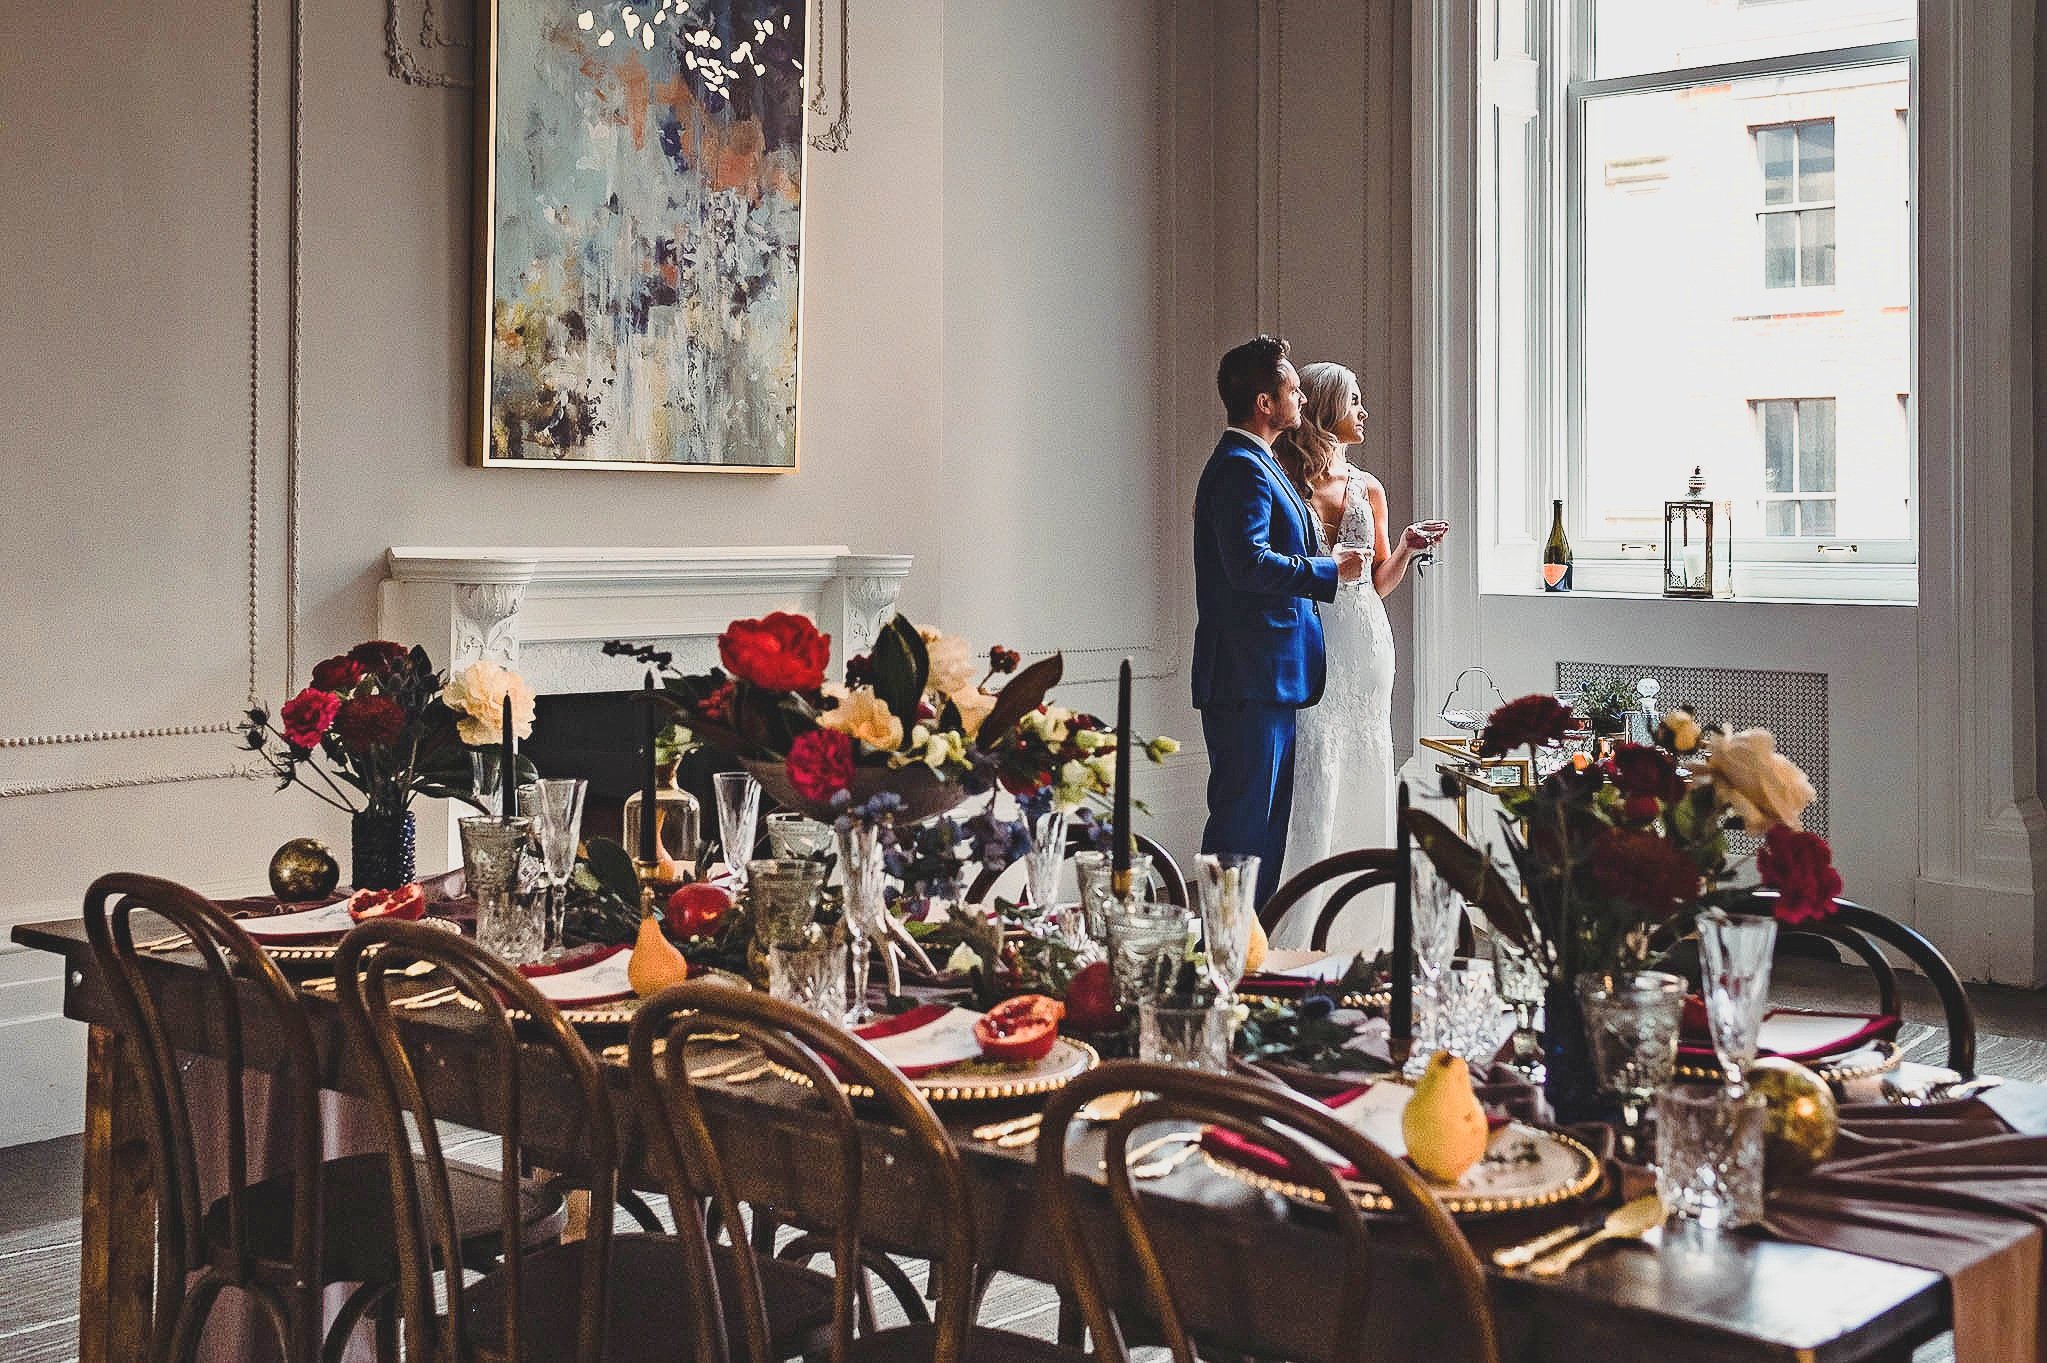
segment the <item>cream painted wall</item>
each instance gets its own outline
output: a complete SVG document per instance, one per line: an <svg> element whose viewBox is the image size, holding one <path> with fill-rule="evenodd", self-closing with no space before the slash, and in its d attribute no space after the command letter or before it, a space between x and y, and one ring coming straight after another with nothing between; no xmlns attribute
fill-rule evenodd
<svg viewBox="0 0 2047 1363"><path fill-rule="evenodd" d="M1159 101L1169 25L1161 6L894 0L854 12L852 150L808 158L801 473L785 477L473 469L465 463L470 96L400 83L385 70L381 0L305 6L301 440L296 549L298 669L371 631L383 549L401 543L694 545L834 542L917 555L903 606L969 635L1037 650L1078 642L1077 676L1105 678L1126 649L1149 661L1136 706L1141 727L1187 734L1174 610L1178 512L1157 471L1180 433L1158 372L1174 234L1163 206L1176 186ZM128 0L110 21L151 37L160 61L131 72L122 45L82 58L67 8L39 0L17 19L0 90L0 170L26 192L0 207L0 239L25 306L0 315L0 343L50 370L0 439L10 493L0 504L0 560L13 587L0 658L0 738L231 719L247 684L249 5L243 0L161 7ZM345 847L345 826L308 797L248 781L212 780L60 794L0 794L0 925L73 913L92 874L116 867L154 871L220 894L254 890L277 843L311 831ZM286 695L287 590L288 9L264 0L257 690L275 701ZM0 1145L77 1128L83 1030L57 1017L58 985L45 959L0 945ZM234 763L231 734L0 748L0 791L19 783L123 780ZM1143 773L1168 844L1191 848L1185 782ZM1114 689L1082 680L1071 697L1107 710ZM117 106L85 96L119 78L135 97Z"/></svg>

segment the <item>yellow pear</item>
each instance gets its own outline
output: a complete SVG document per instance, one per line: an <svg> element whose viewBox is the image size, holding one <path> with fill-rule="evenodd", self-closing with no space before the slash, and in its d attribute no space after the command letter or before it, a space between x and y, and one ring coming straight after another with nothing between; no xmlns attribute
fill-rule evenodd
<svg viewBox="0 0 2047 1363"><path fill-rule="evenodd" d="M1244 969L1247 974L1261 969L1265 961L1269 946L1267 935L1260 922L1254 918L1251 925L1246 949Z"/></svg>
<svg viewBox="0 0 2047 1363"><path fill-rule="evenodd" d="M1402 1116L1402 1131L1410 1160L1425 1177L1439 1183L1455 1183L1485 1153L1489 1132L1485 1114L1471 1083L1465 1060L1440 1050L1432 1056Z"/></svg>
<svg viewBox="0 0 2047 1363"><path fill-rule="evenodd" d="M658 919L651 913L643 918L628 964L628 981L636 994L644 998L651 997L669 986L683 982L689 975L688 962L665 935Z"/></svg>

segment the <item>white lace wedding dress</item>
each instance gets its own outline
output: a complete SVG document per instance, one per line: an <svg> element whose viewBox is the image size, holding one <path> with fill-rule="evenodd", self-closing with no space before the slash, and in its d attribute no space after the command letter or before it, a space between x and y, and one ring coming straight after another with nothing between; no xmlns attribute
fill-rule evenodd
<svg viewBox="0 0 2047 1363"><path fill-rule="evenodd" d="M1321 610L1327 653L1327 682L1320 703L1298 711L1293 799L1284 868L1286 878L1332 853L1393 845L1395 778L1391 739L1390 710L1395 664L1393 636L1383 602L1368 579L1340 586L1335 600ZM1373 952L1391 944L1391 891L1375 889L1353 900L1333 926L1327 943L1332 950ZM1370 546L1376 541L1364 474L1345 462L1348 484L1337 543ZM1272 934L1275 947L1305 947L1326 895L1315 892L1293 907ZM1325 526L1315 516L1324 554L1332 552Z"/></svg>

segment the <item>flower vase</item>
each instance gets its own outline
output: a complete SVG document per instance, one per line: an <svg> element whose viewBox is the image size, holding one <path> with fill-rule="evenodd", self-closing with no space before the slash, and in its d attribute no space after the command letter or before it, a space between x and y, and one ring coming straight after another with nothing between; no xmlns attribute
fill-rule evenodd
<svg viewBox="0 0 2047 1363"><path fill-rule="evenodd" d="M351 884L358 889L392 889L411 883L415 877L415 818L411 810L386 811L365 809L351 815Z"/></svg>
<svg viewBox="0 0 2047 1363"><path fill-rule="evenodd" d="M1591 1055L1583 1008L1576 989L1568 982L1551 982L1545 991L1541 1044L1545 1069L1544 1092L1557 1122L1567 1124L1597 1120L1608 1115L1610 1105L1601 1093Z"/></svg>

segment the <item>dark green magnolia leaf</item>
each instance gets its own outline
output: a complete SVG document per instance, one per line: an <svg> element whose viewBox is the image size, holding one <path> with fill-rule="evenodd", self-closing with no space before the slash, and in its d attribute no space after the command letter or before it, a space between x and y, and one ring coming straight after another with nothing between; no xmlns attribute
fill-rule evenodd
<svg viewBox="0 0 2047 1363"><path fill-rule="evenodd" d="M916 628L903 616L898 613L882 630L871 652L874 692L901 722L906 735L917 721L917 711L928 682L929 672L928 651Z"/></svg>
<svg viewBox="0 0 2047 1363"><path fill-rule="evenodd" d="M623 899L626 903L637 903L639 898L638 878L632 859L619 843L600 837L588 839L585 861L601 892Z"/></svg>
<svg viewBox="0 0 2047 1363"><path fill-rule="evenodd" d="M1063 677L1063 654L1054 654L1021 670L1003 687L976 737L976 745L984 749L991 748L1002 740L1023 716L1042 704L1050 690Z"/></svg>
<svg viewBox="0 0 2047 1363"><path fill-rule="evenodd" d="M1406 813L1409 830L1423 853L1427 855L1443 879L1483 913L1490 924L1519 948L1532 951L1538 942L1525 906L1483 854L1464 841L1439 820L1424 810L1409 808Z"/></svg>

